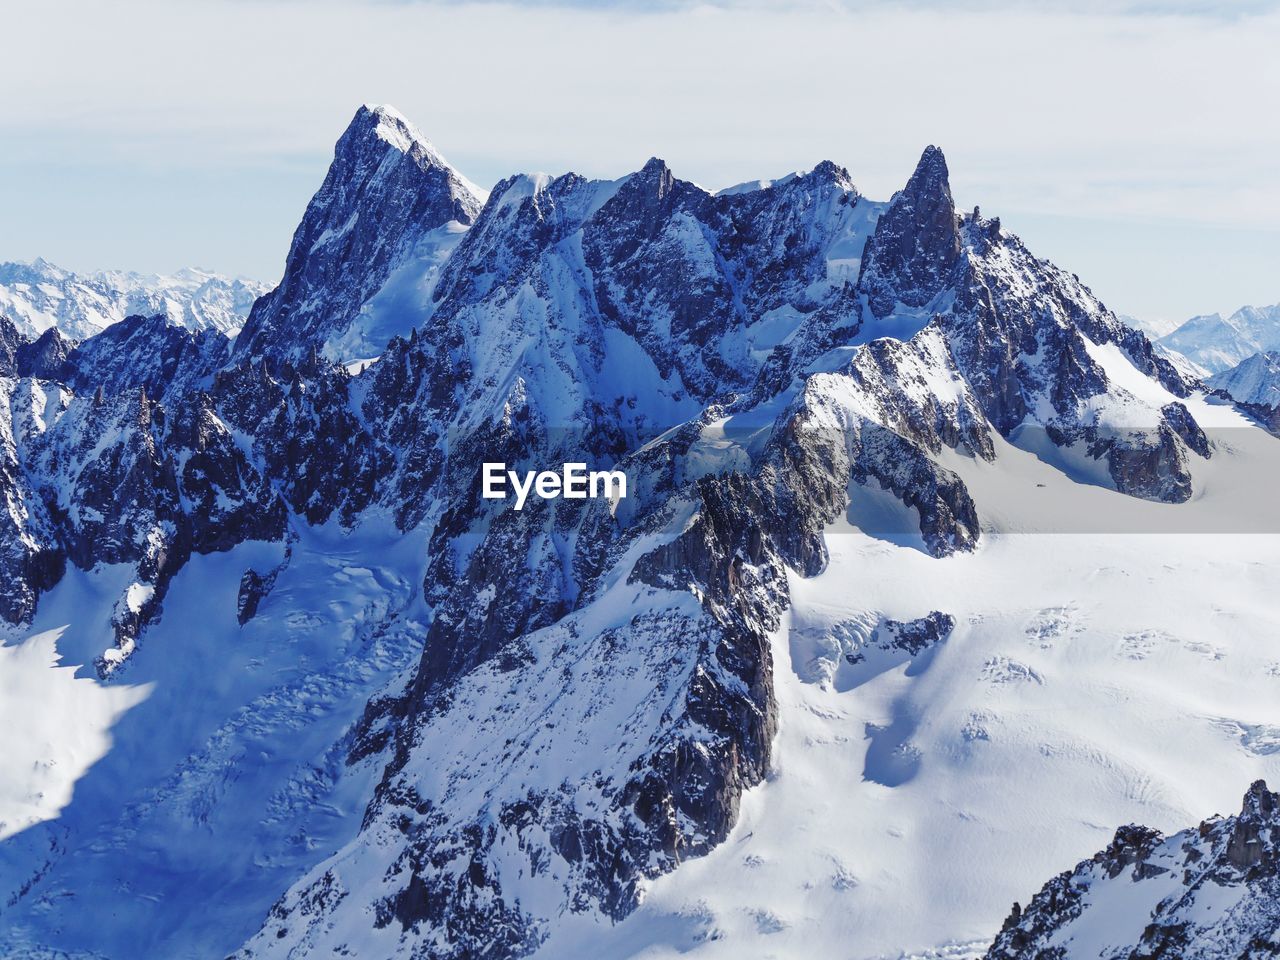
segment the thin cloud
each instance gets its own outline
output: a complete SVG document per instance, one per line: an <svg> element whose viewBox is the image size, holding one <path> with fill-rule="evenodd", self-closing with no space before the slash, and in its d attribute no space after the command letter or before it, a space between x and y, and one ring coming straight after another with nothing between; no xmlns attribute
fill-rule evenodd
<svg viewBox="0 0 1280 960"><path fill-rule="evenodd" d="M487 185L512 172L538 169L616 178L658 153L682 176L713 188L834 160L849 168L864 193L885 198L903 183L924 144L936 141L948 152L956 198L1016 225L1018 214L1221 226L1254 232L1280 226L1280 187L1273 174L1280 133L1269 114L1280 99L1280 16L1272 4L1132 3L1120 14L1109 4L897 4L843 0L791 3L562 5L188 0L180 4L130 1L119 5L68 2L23 6L5 15L10 34L24 37L0 63L0 83L29 92L1 104L0 257L51 255L64 246L91 264L160 268L155 258L176 257L269 277L275 275L302 205L322 176L332 144L360 101L391 102L412 118L469 177ZM87 184L142 191L150 178L201 192L235 190L200 212L205 222L94 222L75 199ZM1147 297L1140 264L1133 273L1132 299ZM151 200L139 193L129 209L148 212ZM236 229L256 239L235 244Z"/></svg>

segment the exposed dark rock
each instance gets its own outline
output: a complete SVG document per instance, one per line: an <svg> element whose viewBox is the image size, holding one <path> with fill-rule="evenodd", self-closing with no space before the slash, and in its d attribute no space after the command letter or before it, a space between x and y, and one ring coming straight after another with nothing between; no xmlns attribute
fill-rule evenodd
<svg viewBox="0 0 1280 960"><path fill-rule="evenodd" d="M915 657L924 650L949 636L956 625L953 616L935 610L924 617L904 622L890 619L885 621L884 628L891 637L889 644L893 648L902 650Z"/></svg>
<svg viewBox="0 0 1280 960"><path fill-rule="evenodd" d="M217 330L205 330L195 333L170 321L163 314L149 317L131 316L78 345L68 354L58 377L79 394L100 389L107 396L143 389L151 399L177 398L187 391L198 388L229 355L231 342Z"/></svg>
<svg viewBox="0 0 1280 960"><path fill-rule="evenodd" d="M257 614L261 602L269 595L279 575L289 563L292 555L292 549L296 536L291 533L286 542L285 554L282 562L265 573L261 573L251 568L242 575L237 598L237 616L238 622L242 627Z"/></svg>
<svg viewBox="0 0 1280 960"><path fill-rule="evenodd" d="M1149 828L1131 825L1119 829L1110 847L1050 881L1024 908L1016 904L987 955L988 960L1035 960L1062 955L1069 941L1105 938L1113 947L1107 956L1131 960L1208 960L1221 957L1261 958L1280 954L1280 800L1261 780L1249 788L1238 816L1206 820L1197 828L1166 837ZM1141 931L1128 943L1115 939L1122 934L1113 927L1112 899L1128 904L1125 919Z"/></svg>
<svg viewBox="0 0 1280 960"><path fill-rule="evenodd" d="M1201 457L1208 459L1211 455L1211 449L1205 433L1182 403L1171 402L1160 409L1165 421L1177 436L1193 451Z"/></svg>
<svg viewBox="0 0 1280 960"><path fill-rule="evenodd" d="M32 342L20 345L15 352L16 375L22 377L32 377L44 380L64 380L67 374L66 367L67 360L75 345L74 341L69 340L57 327L51 327Z"/></svg>
<svg viewBox="0 0 1280 960"><path fill-rule="evenodd" d="M0 314L0 376L17 377L17 355L25 341L15 325L7 316Z"/></svg>
<svg viewBox="0 0 1280 960"><path fill-rule="evenodd" d="M957 218L949 186L949 174L943 152L933 145L924 151L906 187L895 196L888 210L880 219L864 258L860 283L875 316L882 318L892 313L897 303L916 308L926 306L948 283L961 249Z"/></svg>
<svg viewBox="0 0 1280 960"><path fill-rule="evenodd" d="M1156 432L1156 440L1153 444L1147 431L1140 431L1129 435L1112 438L1108 443L1108 466L1119 492L1145 499L1174 503L1186 502L1192 496L1192 480L1184 447L1173 429L1163 422ZM1200 438L1208 449L1202 432Z"/></svg>
<svg viewBox="0 0 1280 960"><path fill-rule="evenodd" d="M479 213L480 203L470 188L410 124L389 108L363 106L335 146L334 161L294 235L280 286L256 302L235 344L236 357L270 357L299 363L349 325L363 303L379 290L395 268L413 255L415 247L426 234L451 222L470 225Z"/></svg>

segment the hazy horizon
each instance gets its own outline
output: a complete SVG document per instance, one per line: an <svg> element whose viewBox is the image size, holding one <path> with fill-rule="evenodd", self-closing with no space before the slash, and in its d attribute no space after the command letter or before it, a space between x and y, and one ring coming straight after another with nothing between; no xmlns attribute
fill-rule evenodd
<svg viewBox="0 0 1280 960"><path fill-rule="evenodd" d="M393 103L468 177L486 187L510 173L540 170L615 179L662 155L678 176L714 189L835 160L869 198L886 199L905 182L923 146L936 142L947 154L957 206L997 216L1035 252L1078 274L1113 309L1148 321L1172 320L1280 300L1280 185L1274 175L1280 130L1264 117L1280 96L1280 73L1272 65L1280 23L1275 3L1066 5L829 3L609 4L298 3L293 0L201 0L175 5L133 0L110 9L70 1L8 13L13 35L25 38L0 65L7 87L28 91L0 106L0 261L44 258L73 270L117 269L167 273L188 265L275 282L294 228L326 170L334 142L361 102Z"/></svg>

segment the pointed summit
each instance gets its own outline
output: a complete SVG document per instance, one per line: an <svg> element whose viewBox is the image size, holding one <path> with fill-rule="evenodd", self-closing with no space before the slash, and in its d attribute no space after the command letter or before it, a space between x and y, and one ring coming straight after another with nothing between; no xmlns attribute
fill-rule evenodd
<svg viewBox="0 0 1280 960"><path fill-rule="evenodd" d="M75 343L67 338L56 325L49 328L39 337L33 341L20 345L15 352L15 364L19 375L48 380L60 380L65 376L64 365Z"/></svg>
<svg viewBox="0 0 1280 960"><path fill-rule="evenodd" d="M960 239L945 157L939 148L931 145L926 148L905 188L895 195L886 213L880 218L864 259L862 286L876 317L886 317L900 303L911 308L923 307L946 285L950 271L960 251Z"/></svg>
<svg viewBox="0 0 1280 960"><path fill-rule="evenodd" d="M685 190L696 189L676 178L665 161L653 156L635 173L625 178L616 192L597 212L597 221L616 225L617 254L624 257L635 250L641 243L651 240L658 235L665 225L672 208L678 203Z"/></svg>
<svg viewBox="0 0 1280 960"><path fill-rule="evenodd" d="M484 191L461 175L414 124L392 106L383 104L364 104L358 110L340 139L335 150L335 156L363 141L374 140L383 143L413 159L422 169L437 168L447 170L473 194L483 200Z"/></svg>
<svg viewBox="0 0 1280 960"><path fill-rule="evenodd" d="M666 201L670 196L677 181L671 169L665 161L657 157L651 157L637 173L628 181L628 186L640 193L655 199L660 203Z"/></svg>
<svg viewBox="0 0 1280 960"><path fill-rule="evenodd" d="M364 104L359 108L335 146L335 159L358 150L371 143L384 144L414 160L423 171L434 168L446 170L469 192L482 201L486 192L467 179L442 155L421 130L395 108L385 104Z"/></svg>
<svg viewBox="0 0 1280 960"><path fill-rule="evenodd" d="M932 144L925 147L909 184L913 183L923 178L933 178L941 182L943 188L948 190L947 183L949 173L945 157L941 149Z"/></svg>
<svg viewBox="0 0 1280 960"><path fill-rule="evenodd" d="M852 177L846 168L829 160L823 160L813 168L810 174L820 182L827 182L834 183L847 188L853 188Z"/></svg>
<svg viewBox="0 0 1280 960"><path fill-rule="evenodd" d="M339 142L370 137L376 137L406 153L410 152L415 145L421 145L434 153L434 149L417 128L392 106L377 104L364 104L358 109Z"/></svg>
<svg viewBox="0 0 1280 960"><path fill-rule="evenodd" d="M657 177L668 180L673 179L673 175L671 169L665 160L656 156L649 158L639 172L640 177L651 178Z"/></svg>
<svg viewBox="0 0 1280 960"><path fill-rule="evenodd" d="M235 347L237 355L272 354L277 360L302 361L314 350L344 336L361 307L429 234L453 224L456 229L471 226L481 212L483 193L454 169L416 127L390 106L362 105L335 145L334 160L295 233L280 286L255 304Z"/></svg>

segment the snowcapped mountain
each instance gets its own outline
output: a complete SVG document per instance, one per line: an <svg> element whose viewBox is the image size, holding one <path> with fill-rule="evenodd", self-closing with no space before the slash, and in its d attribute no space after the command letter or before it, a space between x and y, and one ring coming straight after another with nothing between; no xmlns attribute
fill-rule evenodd
<svg viewBox="0 0 1280 960"><path fill-rule="evenodd" d="M1108 848L1049 882L1024 909L1017 905L987 956L993 960L1051 956L1216 958L1226 956L1251 957L1275 956L1280 950L1280 798L1259 780L1246 792L1240 814L1226 818L1216 817L1167 838L1154 829L1132 825L1120 828Z"/></svg>
<svg viewBox="0 0 1280 960"><path fill-rule="evenodd" d="M1261 422L1274 432L1280 431L1280 353L1269 351L1252 355L1238 365L1214 375L1206 382L1210 387L1221 392L1258 417Z"/></svg>
<svg viewBox="0 0 1280 960"><path fill-rule="evenodd" d="M239 355L267 354L298 359L317 349L329 360L375 359L396 334L407 335L429 305L437 269L479 212L484 194L449 165L415 127L391 107L365 105L335 147L335 157L323 185L312 200L294 236L281 283L251 312L236 348Z"/></svg>
<svg viewBox="0 0 1280 960"><path fill-rule="evenodd" d="M1275 439L1107 310L1077 278L1036 257L997 220L955 210L944 154L929 146L901 192L872 202L837 164L712 195L656 159L616 181L520 174L481 194L394 110L361 107L295 234L281 285L257 301L238 338L137 315L79 343L0 324L0 474L3 572L0 729L22 734L0 754L0 957L524 957L981 955L1014 900L1133 820L1173 829L1277 769L1277 667ZM573 463L626 474L626 496L509 500L481 497L482 464L499 461L520 472Z"/></svg>
<svg viewBox="0 0 1280 960"><path fill-rule="evenodd" d="M1219 314L1199 316L1190 319L1158 340L1160 346L1184 357L1197 366L1204 376L1220 373L1239 364L1256 353L1280 349L1280 304L1267 307L1244 307L1225 319Z"/></svg>
<svg viewBox="0 0 1280 960"><path fill-rule="evenodd" d="M254 301L269 289L268 285L241 278L231 279L199 269L184 269L171 276L146 275L119 271L102 271L91 274L74 274L40 258L30 263L0 263L0 315L7 316L24 335L36 336L56 326L62 334L73 340L84 340L128 316L164 314L174 323L195 330L211 328L232 336L242 326Z"/></svg>
<svg viewBox="0 0 1280 960"><path fill-rule="evenodd" d="M1161 318L1155 319L1148 317L1136 317L1125 314L1118 314L1119 319L1127 325L1145 333L1151 338L1156 340L1172 332L1180 326L1184 321Z"/></svg>
<svg viewBox="0 0 1280 960"><path fill-rule="evenodd" d="M1217 374L1207 382L1212 386L1225 391L1240 402L1271 407L1280 406L1280 354L1273 351L1254 355L1235 367Z"/></svg>

